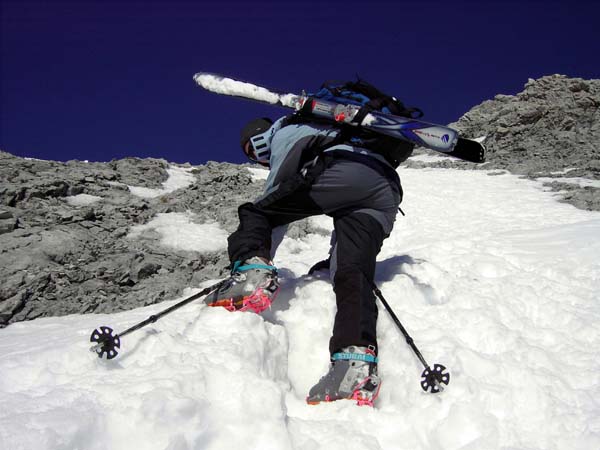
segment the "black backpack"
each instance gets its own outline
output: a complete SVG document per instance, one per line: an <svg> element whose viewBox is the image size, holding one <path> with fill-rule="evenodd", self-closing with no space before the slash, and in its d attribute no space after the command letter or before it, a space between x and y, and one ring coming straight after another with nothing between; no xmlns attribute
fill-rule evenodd
<svg viewBox="0 0 600 450"><path fill-rule="evenodd" d="M406 107L401 101L394 97L384 93L374 86L358 77L356 82L325 81L317 93L313 94L309 94L309 96L346 104L351 104L362 106L364 111L363 116L355 119L360 122L364 116L369 111L375 110L394 115L416 119L422 117L423 113L419 108L411 107Z"/></svg>
<svg viewBox="0 0 600 450"><path fill-rule="evenodd" d="M362 106L361 110L354 120L359 123L371 111L375 110L394 115L410 118L419 118L423 116L423 112L419 108L407 107L399 100L384 93L364 80L357 77L357 81L344 82L336 81L325 81L318 92L308 95L312 97L347 104ZM393 167L397 167L400 163L406 160L412 153L414 144L357 127L349 125L341 125L342 131L340 141L368 149L382 155Z"/></svg>

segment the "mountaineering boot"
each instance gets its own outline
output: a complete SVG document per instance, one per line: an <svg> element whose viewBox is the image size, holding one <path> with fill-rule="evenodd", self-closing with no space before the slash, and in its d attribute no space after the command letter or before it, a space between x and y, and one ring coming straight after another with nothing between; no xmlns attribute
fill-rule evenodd
<svg viewBox="0 0 600 450"><path fill-rule="evenodd" d="M313 405L323 401L328 402L343 399L356 399L359 406L365 405L372 406L379 393L381 381L377 374L377 358L372 347L350 346L331 356L332 363L328 372L316 385L312 387L307 398L307 403Z"/></svg>
<svg viewBox="0 0 600 450"><path fill-rule="evenodd" d="M276 267L261 257L252 257L242 263L238 262L234 263L231 276L224 285L207 296L203 301L209 306L221 306L230 311L245 311L249 310L259 313L270 307L279 290Z"/></svg>

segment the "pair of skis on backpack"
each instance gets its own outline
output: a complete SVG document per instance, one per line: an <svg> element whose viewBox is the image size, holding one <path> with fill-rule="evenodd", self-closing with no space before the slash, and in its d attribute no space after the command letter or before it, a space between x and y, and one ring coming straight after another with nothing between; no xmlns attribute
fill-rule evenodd
<svg viewBox="0 0 600 450"><path fill-rule="evenodd" d="M285 94L252 84L215 74L204 72L195 74L194 79L199 86L213 93L232 96L296 110L337 124L357 127L380 134L389 136L463 160L480 164L485 161L485 146L478 141L461 137L458 131L446 126L425 122L417 119L389 114L375 110L365 111L361 105L350 102L343 103L305 94Z"/></svg>

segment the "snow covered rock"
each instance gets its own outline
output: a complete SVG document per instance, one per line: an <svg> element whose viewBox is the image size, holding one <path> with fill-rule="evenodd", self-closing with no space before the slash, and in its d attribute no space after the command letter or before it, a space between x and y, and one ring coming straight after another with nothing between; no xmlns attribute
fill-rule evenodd
<svg viewBox="0 0 600 450"><path fill-rule="evenodd" d="M237 206L256 197L263 187L265 172L256 168L213 162L197 167L170 165L166 160L129 158L103 163L72 161L65 163L19 158L0 151L0 280L0 325L40 317L89 312L113 312L174 298L186 288L207 279L225 276L228 262L225 250L225 236L237 227ZM489 175L502 175L506 170L542 181L552 189L560 191L562 198L582 209L600 210L600 149L600 80L584 80L556 75L528 81L523 92L513 96L501 95L474 108L454 124L470 137L487 136L488 163L479 166L438 156L415 155L400 170L401 178L406 167L459 167L473 169L498 169ZM311 234L323 236L329 232L312 221L305 221L290 228L289 236L298 239ZM210 246L199 242L199 235L204 235ZM412 195L411 186L405 186L407 196Z"/></svg>
<svg viewBox="0 0 600 450"><path fill-rule="evenodd" d="M528 80L523 91L515 95L498 95L492 100L486 101L470 110L457 122L452 125L470 137L487 136L485 143L488 149L486 169L506 169L512 173L525 175L531 178L550 177L556 178L555 189L565 191L565 200L583 209L600 210L600 189L561 182L563 174L555 172L569 170L569 177L580 177L591 180L600 180L600 79L586 80L557 75Z"/></svg>
<svg viewBox="0 0 600 450"><path fill-rule="evenodd" d="M15 157L7 153L0 153L0 262L0 326L13 322L41 317L87 312L113 312L176 297L186 287L203 280L223 275L228 264L224 249L227 232L234 231L238 205L253 198L262 187L263 181L254 179L242 166L212 163L197 168L170 165L164 160L130 158L102 163L40 161ZM180 245L174 249L164 244L177 238ZM195 225L207 227L199 237ZM178 228L178 233L169 233L169 226ZM162 215L162 222L152 221Z"/></svg>

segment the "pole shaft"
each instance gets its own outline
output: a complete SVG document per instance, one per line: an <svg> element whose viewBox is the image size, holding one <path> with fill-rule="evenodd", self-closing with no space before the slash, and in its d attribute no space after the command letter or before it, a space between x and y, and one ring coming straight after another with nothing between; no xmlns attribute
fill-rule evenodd
<svg viewBox="0 0 600 450"><path fill-rule="evenodd" d="M386 309L404 336L408 345L409 345L425 368L429 368L429 366L420 352L416 346L412 337L408 333L399 320L392 309L383 296L381 292L375 284L373 284L373 291L383 304Z"/></svg>
<svg viewBox="0 0 600 450"><path fill-rule="evenodd" d="M227 279L226 279L206 288L201 291L166 309L156 314L149 317L145 320L129 328L123 332L116 335L118 337L122 337L148 325L155 322L162 317L187 304L203 296L208 294L214 290L219 288Z"/></svg>

